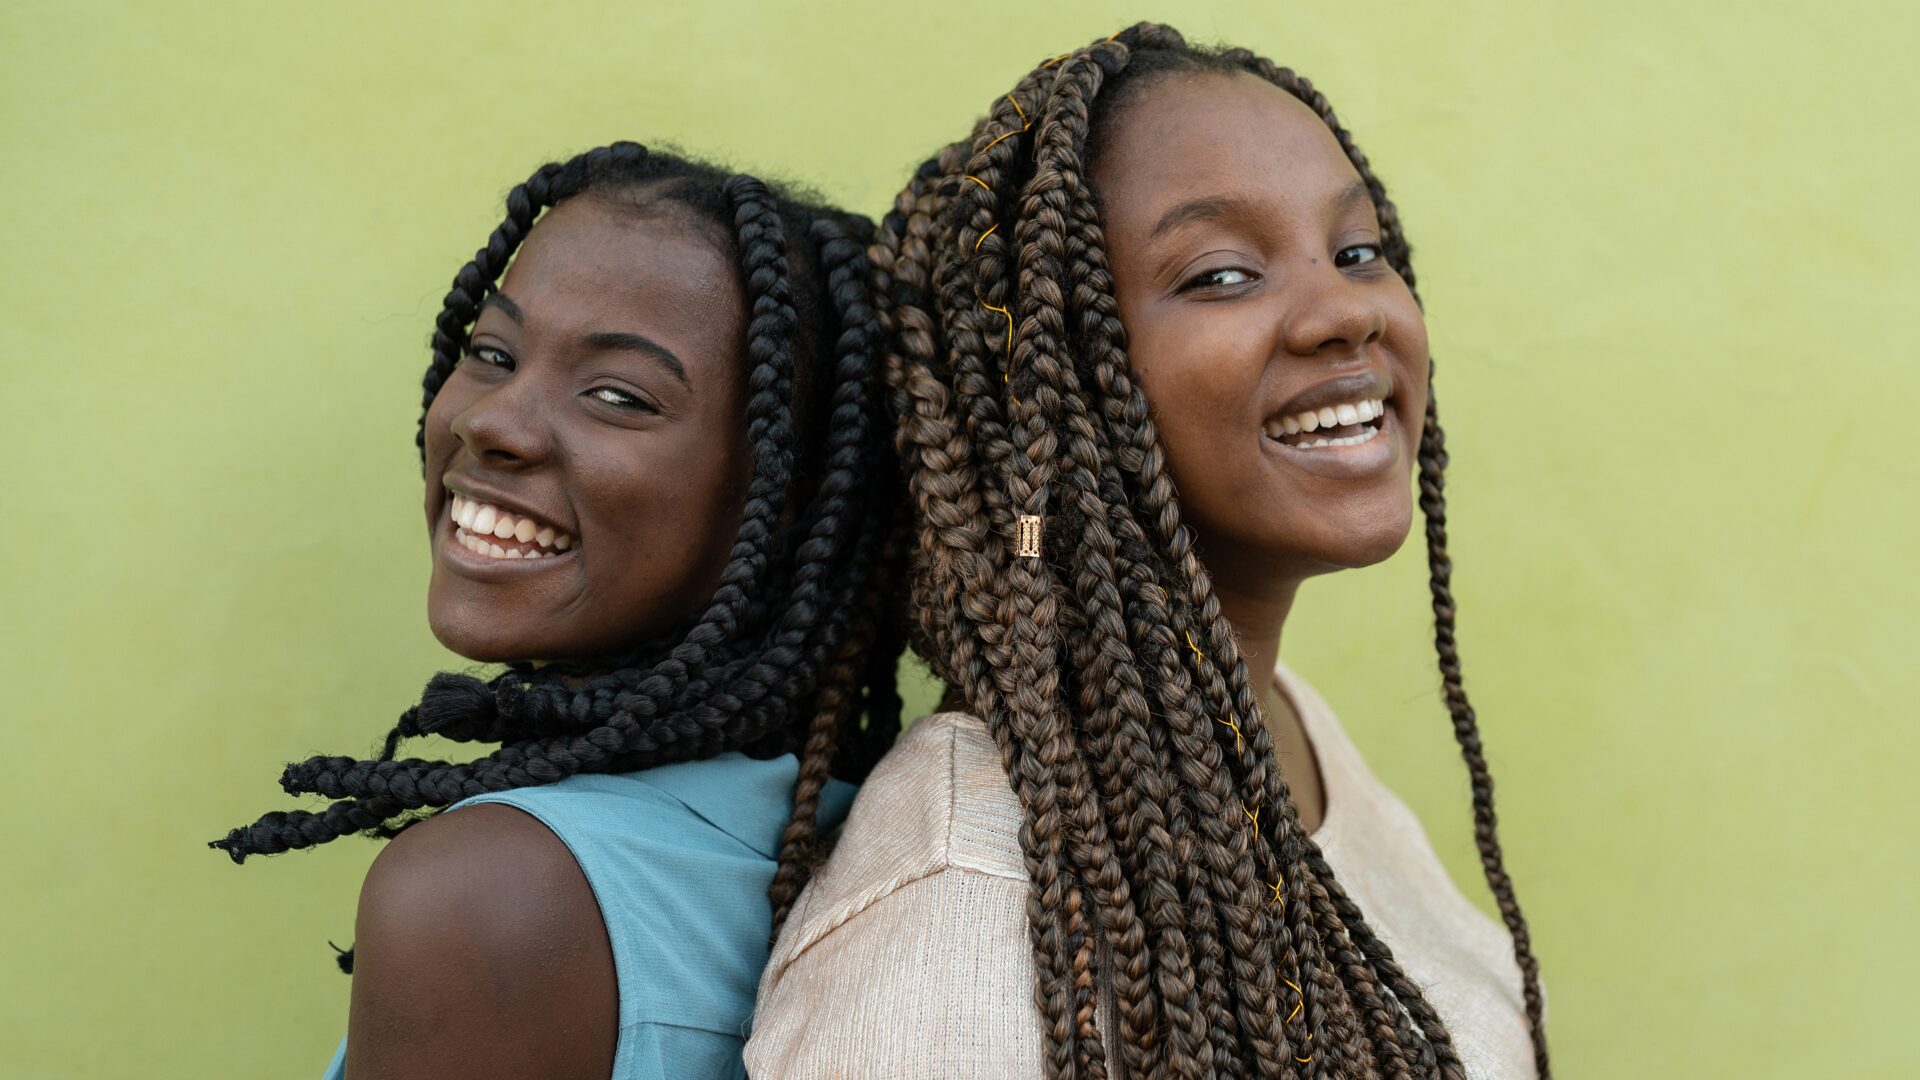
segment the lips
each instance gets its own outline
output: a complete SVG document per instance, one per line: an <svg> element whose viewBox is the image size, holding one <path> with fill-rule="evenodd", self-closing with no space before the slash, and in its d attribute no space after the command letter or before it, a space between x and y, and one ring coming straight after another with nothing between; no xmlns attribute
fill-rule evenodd
<svg viewBox="0 0 1920 1080"><path fill-rule="evenodd" d="M1265 437L1291 448L1311 450L1356 446L1375 440L1383 430L1392 388L1390 379L1381 372L1365 372L1326 380L1298 394L1261 425Z"/></svg>

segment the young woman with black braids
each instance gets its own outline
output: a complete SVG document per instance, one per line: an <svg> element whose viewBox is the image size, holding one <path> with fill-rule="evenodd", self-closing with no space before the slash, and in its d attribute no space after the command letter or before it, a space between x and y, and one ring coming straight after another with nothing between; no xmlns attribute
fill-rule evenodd
<svg viewBox="0 0 1920 1080"><path fill-rule="evenodd" d="M883 225L874 253L900 447L917 526L911 575L918 648L950 686L948 711L916 723L868 780L831 858L795 904L763 978L747 1062L755 1077L1516 1077L1548 1074L1543 998L1528 933L1497 844L1491 786L1455 649L1441 481L1446 457L1430 390L1428 342L1395 206L1323 97L1306 80L1242 50L1196 50L1167 28L1144 24L1038 66L962 141L924 165ZM1281 630L1299 586L1313 576L1385 560L1409 532L1415 468L1427 537L1443 689L1471 775L1478 844L1509 935L1473 908L1449 881L1413 814L1372 774L1322 699L1277 661Z"/></svg>
<svg viewBox="0 0 1920 1080"><path fill-rule="evenodd" d="M868 290L868 222L778 195L761 182L621 143L542 168L507 197L507 218L457 278L436 326L420 435L433 566L428 607L434 633L458 654L507 667L490 681L443 673L401 718L376 761L321 756L288 767L282 786L335 800L320 812L273 813L215 843L235 859L316 845L350 832L395 836L371 869L361 895L349 1036L329 1076L621 1078L743 1075L740 1040L771 935L770 887L792 882L818 826L838 823L852 791L827 773L857 778L898 728L896 617L898 486ZM503 745L465 764L397 758L402 739L425 734Z"/></svg>

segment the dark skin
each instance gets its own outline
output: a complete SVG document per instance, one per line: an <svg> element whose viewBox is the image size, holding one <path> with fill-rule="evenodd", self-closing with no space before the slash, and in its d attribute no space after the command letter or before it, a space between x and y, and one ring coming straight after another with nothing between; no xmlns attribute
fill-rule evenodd
<svg viewBox="0 0 1920 1080"><path fill-rule="evenodd" d="M473 329L470 349L429 408L425 431L426 510L434 558L428 617L437 638L459 654L478 661L547 660L611 652L665 629L696 610L712 593L739 525L751 462L744 426L746 308L738 275L715 228L672 204L586 193L541 217ZM405 831L383 850L368 874L360 899L346 1070L352 1080L517 1077L604 1079L612 1070L618 1034L618 989L611 947L593 891L564 843L537 820L512 807L481 805L434 817ZM456 542L452 491L504 509L572 538L565 551L539 559L492 559Z"/></svg>
<svg viewBox="0 0 1920 1080"><path fill-rule="evenodd" d="M470 350L426 413L425 508L435 545L428 620L442 644L474 660L501 661L603 655L660 633L711 595L724 568L743 507L750 462L744 431L744 308L733 268L706 226L668 203L642 213L589 194L564 203L541 219L474 325ZM553 559L502 561L473 557L450 537L452 491L507 509L569 534L577 541Z"/></svg>
<svg viewBox="0 0 1920 1080"><path fill-rule="evenodd" d="M1292 95L1250 74L1170 75L1142 89L1112 121L1091 177L1100 198L1108 255L1133 368L1149 401L1183 510L1250 671L1272 671L1286 618L1300 585L1312 576L1383 561L1405 541L1412 515L1411 479L1425 407L1429 354L1423 316L1409 289L1381 256L1378 218L1357 174L1327 127ZM1324 786L1296 710L1273 686L1262 701L1281 768L1309 831L1325 817ZM1276 420L1314 406L1368 397L1383 399L1386 410L1363 445L1305 448L1267 433Z"/></svg>

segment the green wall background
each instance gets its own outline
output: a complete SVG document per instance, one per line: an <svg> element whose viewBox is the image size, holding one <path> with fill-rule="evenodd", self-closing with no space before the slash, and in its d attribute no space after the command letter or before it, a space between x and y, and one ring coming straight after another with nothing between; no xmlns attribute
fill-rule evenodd
<svg viewBox="0 0 1920 1080"><path fill-rule="evenodd" d="M10 3L0 15L0 419L10 540L0 571L7 776L1 787L0 1073L8 1077L317 1076L343 1026L349 982L333 972L327 938L345 943L370 844L354 842L235 869L203 842L285 801L274 781L286 759L369 748L446 656L425 630L413 428L426 333L448 279L494 223L503 191L541 161L618 137L671 142L805 181L876 213L923 154L964 127L1033 63L1147 15L1293 63L1327 89L1389 182L1415 238L1455 460L1452 500L1465 658L1497 775L1507 848L1552 989L1556 1056L1565 1077L1913 1076L1910 967L1916 956L1916 584L1915 343L1916 14L1900 3L1266 4L657 4L269 5L229 2L186 5ZM1289 630L1286 655L1333 699L1378 770L1417 808L1464 890L1481 898L1463 777L1435 690L1417 553L1312 587Z"/></svg>

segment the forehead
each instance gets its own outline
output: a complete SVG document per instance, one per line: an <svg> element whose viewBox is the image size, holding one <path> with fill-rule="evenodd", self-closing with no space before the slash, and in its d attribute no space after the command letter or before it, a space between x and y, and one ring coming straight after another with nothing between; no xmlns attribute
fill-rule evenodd
<svg viewBox="0 0 1920 1080"><path fill-rule="evenodd" d="M670 202L638 206L613 202L588 194L565 201L541 216L510 266L500 286L526 314L529 329L543 328L554 331L623 329L609 322L626 322L717 323L736 332L744 318L734 264L710 226Z"/></svg>
<svg viewBox="0 0 1920 1080"><path fill-rule="evenodd" d="M1128 100L1105 133L1092 173L1104 216L1111 224L1157 220L1167 209L1190 199L1212 195L1242 196L1279 207L1304 211L1337 198L1359 179L1331 131L1309 107L1285 91L1251 74L1206 72L1165 75Z"/></svg>

